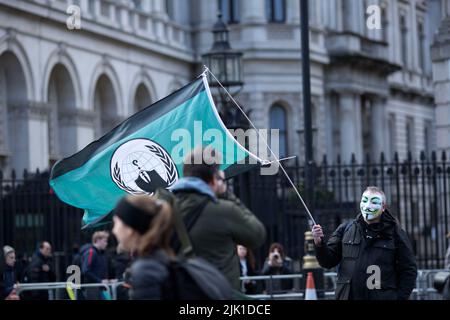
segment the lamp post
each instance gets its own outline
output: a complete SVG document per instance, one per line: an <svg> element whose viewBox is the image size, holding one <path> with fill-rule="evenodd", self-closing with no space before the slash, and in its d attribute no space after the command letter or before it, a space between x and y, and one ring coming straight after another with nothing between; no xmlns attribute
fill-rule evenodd
<svg viewBox="0 0 450 320"><path fill-rule="evenodd" d="M202 61L217 78L220 82L228 91L235 90L235 93L239 92L243 86L242 57L243 53L232 49L229 40L229 28L223 20L220 11L217 16L218 20L214 25L212 30L214 42L210 51L202 55ZM220 105L219 110L222 119L228 129L238 129L236 128L248 129L249 125L236 106L230 105L230 100L224 90L218 90L220 99L219 100ZM208 73L208 82L212 88L220 88L219 83Z"/></svg>
<svg viewBox="0 0 450 320"><path fill-rule="evenodd" d="M315 204L314 194L315 174L315 167L313 151L312 136L311 101L310 72L309 32L309 15L308 0L300 0L301 28L302 67L303 96L304 118L305 148L305 187L307 204L311 212L314 212ZM323 289L324 283L323 270L318 263L315 254L313 238L311 230L305 233L305 254L303 258L303 272L305 281L308 272L313 272L313 276L318 290L318 297L323 299L324 295Z"/></svg>
<svg viewBox="0 0 450 320"><path fill-rule="evenodd" d="M243 53L232 49L229 40L229 28L222 18L220 11L217 16L218 20L214 25L212 30L214 42L210 51L202 55L202 61L217 78L226 90L233 95L237 94L243 87L242 59ZM250 128L248 121L240 111L231 101L225 91L220 86L216 79L208 73L208 80L210 87L218 89L216 95L219 99L219 113L222 120L228 129L241 129L246 130ZM234 180L234 191L246 205L250 205L249 190L249 184L250 180L248 172L236 176Z"/></svg>

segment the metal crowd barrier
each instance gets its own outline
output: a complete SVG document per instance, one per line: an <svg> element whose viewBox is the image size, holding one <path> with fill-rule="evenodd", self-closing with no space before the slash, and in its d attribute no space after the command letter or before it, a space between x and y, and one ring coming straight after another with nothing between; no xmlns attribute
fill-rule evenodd
<svg viewBox="0 0 450 320"><path fill-rule="evenodd" d="M269 299L304 299L304 289L300 289L298 283L294 283L292 290L283 290L286 291L282 293L270 292L263 294L253 294L247 295L249 298L266 300ZM273 288L273 281L278 280L293 279L298 281L304 278L304 274L290 274L288 275L274 275L254 276L240 277L242 291L244 288L244 281L248 280L251 281L269 281L269 287ZM336 286L337 274L336 272L324 272L324 279L326 284L327 282L332 284L332 290L324 290L323 293L325 299L332 299L334 296L334 290Z"/></svg>
<svg viewBox="0 0 450 320"><path fill-rule="evenodd" d="M433 287L433 282L435 274L442 271L447 271L444 269L423 269L418 271L418 275L416 281L416 285L411 295L411 300L441 300L442 296ZM248 295L250 298L257 299L304 299L304 289L292 288L294 289L281 293L272 293ZM292 274L290 275L274 275L254 276L240 277L242 288L243 289L245 280L256 281L267 281L272 282L273 280L290 279L302 279L304 274ZM326 289L323 291L324 299L333 299L336 286L337 276L337 272L325 272L324 275L325 284L330 283L332 288Z"/></svg>
<svg viewBox="0 0 450 320"><path fill-rule="evenodd" d="M19 295L24 292L29 291L48 291L49 300L56 300L60 298L57 291L58 289L62 289L66 290L68 286L74 291L75 299L78 299L78 294L80 290L88 288L101 288L105 289L108 293L112 300L117 300L117 288L125 283L123 282L104 283L100 283L82 284L76 285L70 282L53 282L49 283L21 283L16 290L17 294Z"/></svg>
<svg viewBox="0 0 450 320"><path fill-rule="evenodd" d="M125 283L123 282L101 283L81 284L76 287L71 282L56 282L52 283L21 283L16 290L18 295L27 291L48 291L49 296L49 300L61 299L61 295L58 295L58 290L62 289L66 290L68 286L72 287L76 300L78 297L79 290L89 288L104 288L108 293L112 300L117 300L117 289ZM246 295L252 299L268 300L295 299L304 299L304 289L299 289L299 283L295 281L299 281L304 277L303 274L291 274L289 275L271 275L257 276L239 277L243 286L245 280L256 281L267 281L272 282L276 280L294 279L294 283L292 290L286 290L281 293L273 292L261 294ZM441 296L433 287L433 282L435 274L442 271L447 271L444 269L430 269L426 270L418 270L418 275L416 281L416 286L413 291L411 297L412 300L442 300ZM337 272L324 272L324 284L332 285L322 292L325 299L333 299L336 286L337 276Z"/></svg>
<svg viewBox="0 0 450 320"><path fill-rule="evenodd" d="M413 291L413 298L416 300L441 300L442 297L433 286L434 277L438 272L447 271L444 269L424 269L422 270L418 270L418 276L416 280L416 287Z"/></svg>

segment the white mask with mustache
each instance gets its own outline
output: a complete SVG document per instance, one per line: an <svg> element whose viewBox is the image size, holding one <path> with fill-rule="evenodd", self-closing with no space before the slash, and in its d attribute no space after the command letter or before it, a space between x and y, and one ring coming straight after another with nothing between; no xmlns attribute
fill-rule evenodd
<svg viewBox="0 0 450 320"><path fill-rule="evenodd" d="M363 193L360 204L360 211L363 216L364 220L369 221L373 220L377 218L382 215L383 209L383 202L382 197L379 193L368 191Z"/></svg>

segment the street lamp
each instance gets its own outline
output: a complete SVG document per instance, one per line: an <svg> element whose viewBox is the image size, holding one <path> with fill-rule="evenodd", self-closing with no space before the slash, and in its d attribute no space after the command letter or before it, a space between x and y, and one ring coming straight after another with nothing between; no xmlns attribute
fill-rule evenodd
<svg viewBox="0 0 450 320"><path fill-rule="evenodd" d="M212 30L214 42L210 51L202 55L202 61L217 78L225 89L233 95L235 95L242 89L243 85L242 59L243 53L232 49L229 40L229 28L222 18L220 11L217 16L218 20L214 25ZM228 129L241 129L246 130L251 127L247 119L233 103L225 91L220 86L216 79L208 73L208 81L211 87L217 89L218 93L219 113L222 120ZM234 191L244 203L250 204L249 191L249 178L248 171L235 178L233 183ZM233 87L234 92L230 92ZM247 110L248 115L251 110Z"/></svg>
<svg viewBox="0 0 450 320"><path fill-rule="evenodd" d="M222 18L220 11L217 16L218 20L214 25L212 30L214 42L210 51L202 55L203 64L206 65L229 93L232 87L235 91L233 95L240 91L243 85L242 58L243 53L232 49L229 40L229 28ZM218 89L219 95L219 112L224 123L230 129L236 129L238 128L247 129L249 126L248 122L236 106L231 105L230 99L223 89ZM219 88L220 86L214 77L208 73L208 81L211 87Z"/></svg>
<svg viewBox="0 0 450 320"><path fill-rule="evenodd" d="M211 71L227 89L230 87L237 86L241 87L243 85L242 74L242 52L239 52L232 49L229 40L229 29L226 23L222 19L220 11L218 14L218 20L214 25L212 30L214 42L211 50L207 53L202 55L203 64L207 66ZM220 85L210 74L208 79L211 86L216 87Z"/></svg>

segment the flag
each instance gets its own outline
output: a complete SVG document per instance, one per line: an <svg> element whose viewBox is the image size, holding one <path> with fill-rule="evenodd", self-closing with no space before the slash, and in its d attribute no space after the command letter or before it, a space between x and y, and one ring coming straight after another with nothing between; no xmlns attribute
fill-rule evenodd
<svg viewBox="0 0 450 320"><path fill-rule="evenodd" d="M56 163L51 170L50 184L55 193L63 202L85 210L83 219L84 227L96 225L113 209L120 198L128 194L151 194L159 187L170 188L182 175L183 159L189 151L198 146L211 146L222 154L223 162L221 169L225 171L226 177L233 176L260 165L263 161L240 145L229 132L221 120L214 103L205 74L201 74L197 79L161 100L138 112L130 117L99 139L93 142L77 153Z"/></svg>

